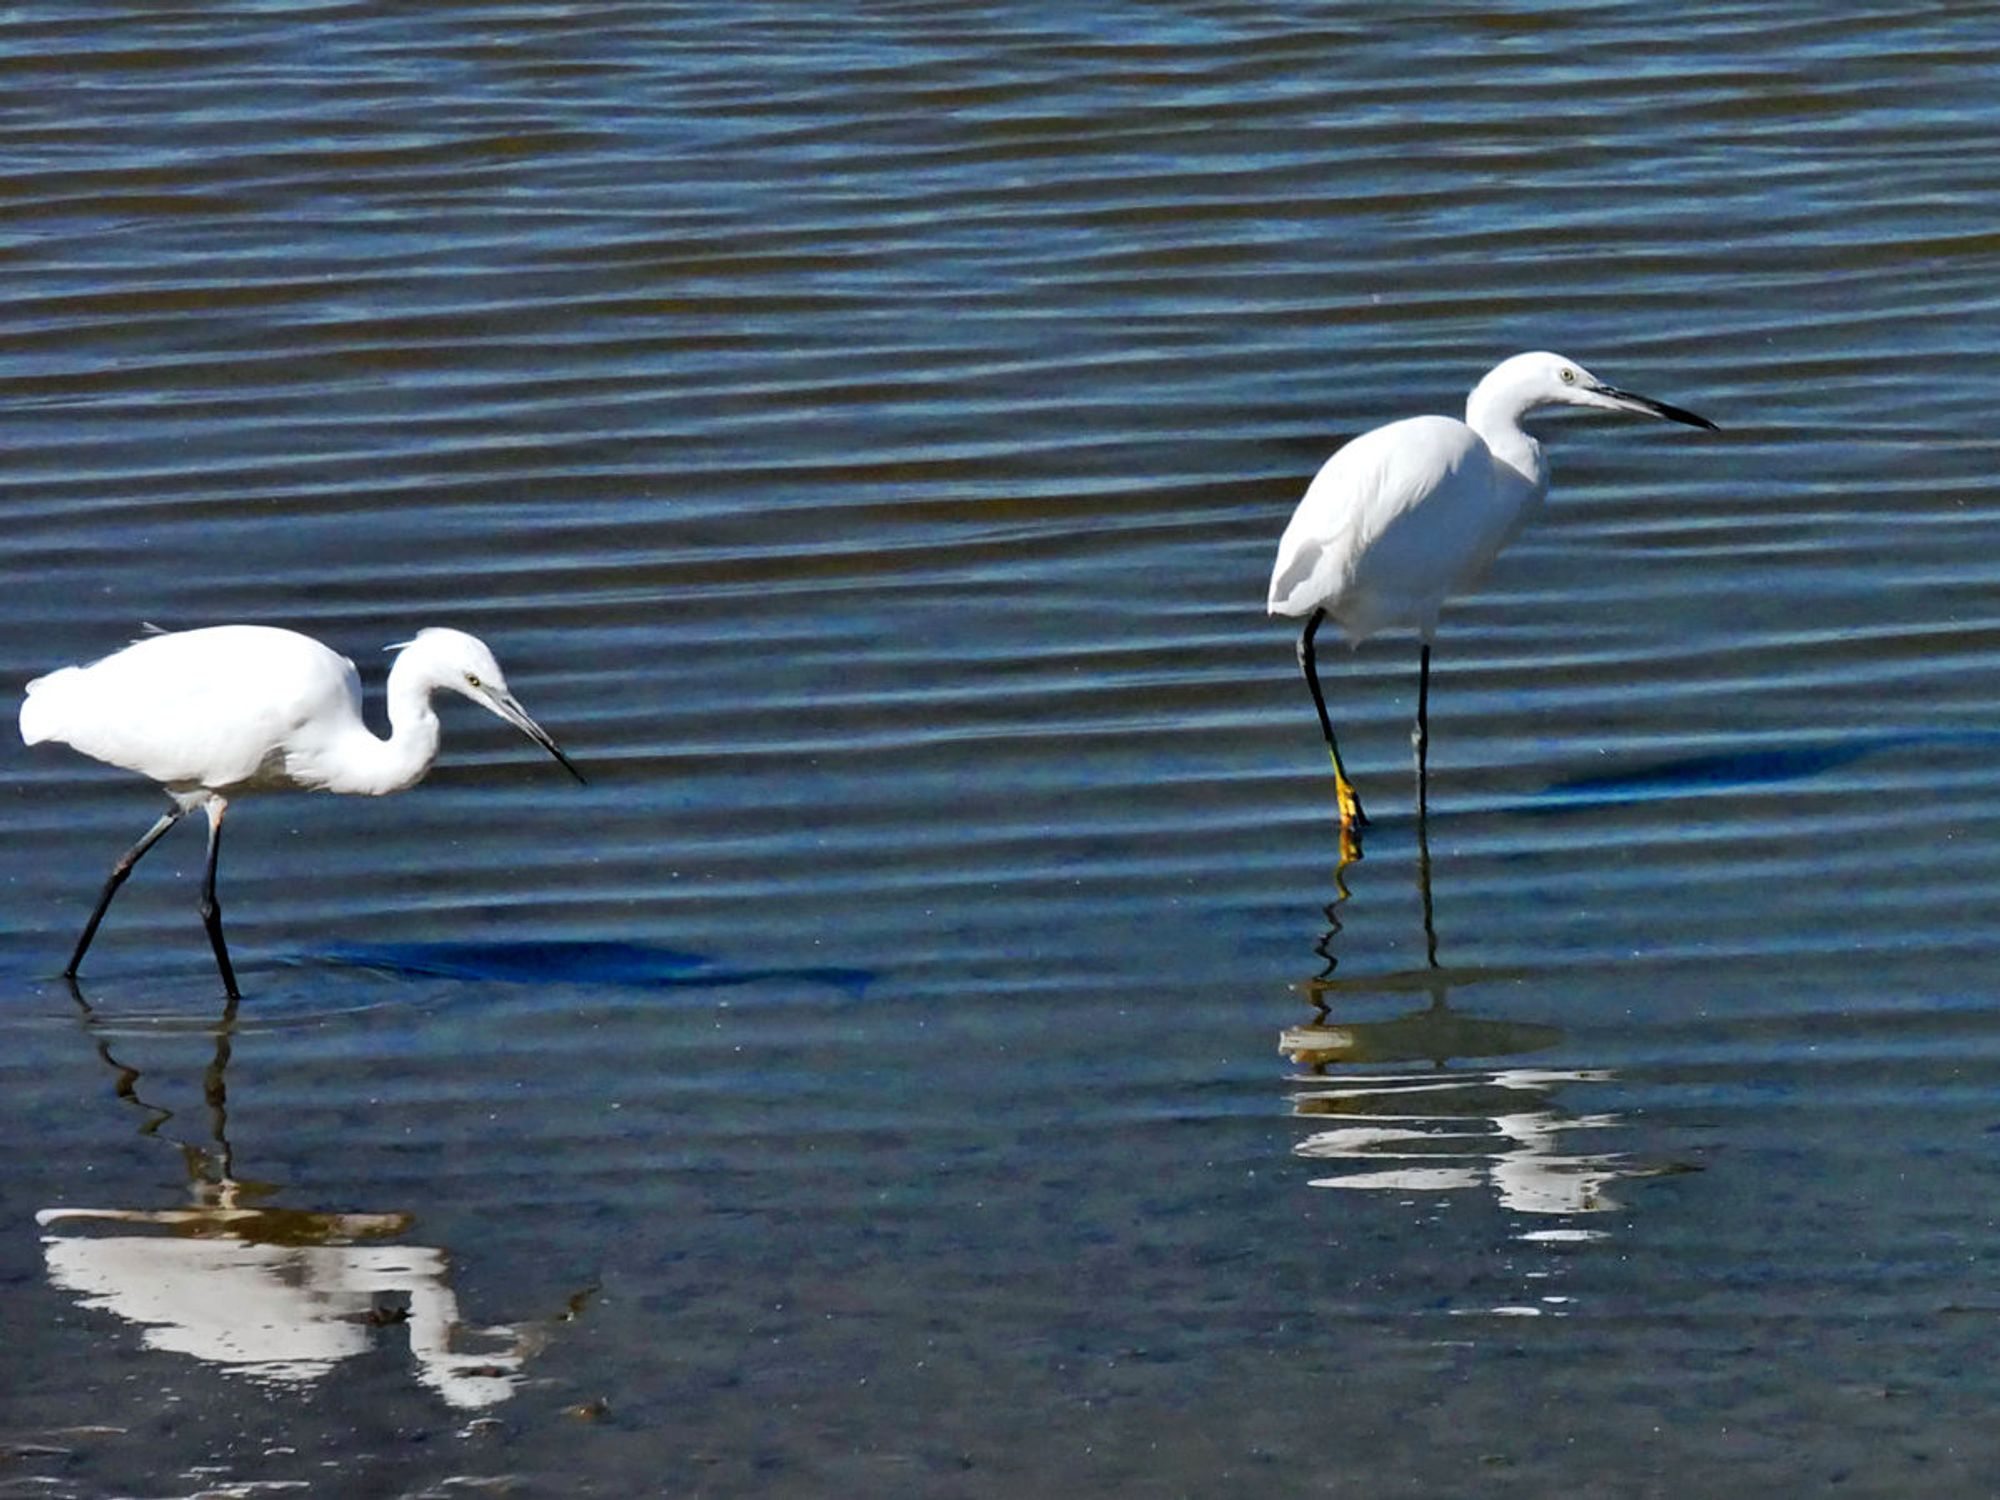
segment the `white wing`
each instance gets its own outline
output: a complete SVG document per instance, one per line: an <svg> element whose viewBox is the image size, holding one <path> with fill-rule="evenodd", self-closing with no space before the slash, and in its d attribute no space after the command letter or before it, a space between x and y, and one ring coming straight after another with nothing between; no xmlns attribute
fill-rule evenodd
<svg viewBox="0 0 2000 1500"><path fill-rule="evenodd" d="M1383 627L1406 625L1430 631L1446 595L1477 576L1509 534L1517 506L1510 490L1498 485L1494 460L1479 435L1455 419L1433 416L1398 421L1360 435L1330 458L1307 489L1280 543L1267 603L1271 613L1297 616L1324 607L1355 641Z"/></svg>
<svg viewBox="0 0 2000 1500"><path fill-rule="evenodd" d="M24 741L59 740L94 758L143 774L173 789L223 788L264 779L283 765L283 748L308 725L317 725L346 704L358 719L359 685L352 663L307 637L267 627L227 626L143 638L125 649L88 666L66 668L31 682L19 718Z"/></svg>

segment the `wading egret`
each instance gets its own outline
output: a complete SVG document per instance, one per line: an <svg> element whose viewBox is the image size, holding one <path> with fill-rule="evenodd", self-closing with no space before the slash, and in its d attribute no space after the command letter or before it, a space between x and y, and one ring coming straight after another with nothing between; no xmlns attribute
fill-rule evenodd
<svg viewBox="0 0 2000 1500"><path fill-rule="evenodd" d="M252 792L293 788L375 796L407 789L422 779L437 756L440 730L431 700L439 690L461 693L521 730L583 781L564 753L515 701L489 648L469 633L427 628L402 645L386 682L390 737L378 739L362 719L360 681L354 663L304 634L264 626L232 625L150 636L89 665L66 667L28 683L18 722L27 745L53 740L161 783L174 804L114 866L64 972L73 978L115 894L139 859L188 811L204 808L210 829L200 911L228 994L239 995L223 934L214 888L221 827L228 800Z"/></svg>
<svg viewBox="0 0 2000 1500"><path fill-rule="evenodd" d="M1329 617L1353 646L1383 628L1414 628L1421 640L1419 692L1414 736L1420 816L1426 800L1427 702L1431 647L1445 600L1473 585L1539 508L1547 492L1548 471L1540 444L1519 425L1526 415L1542 406L1569 405L1638 413L1712 430L1715 424L1692 412L1607 385L1574 361L1546 351L1510 357L1490 371L1470 392L1464 421L1428 415L1394 422L1360 434L1325 462L1301 500L1279 544L1267 600L1270 614L1307 618L1296 649L1333 763L1342 829L1367 821L1341 759L1316 669L1313 637Z"/></svg>

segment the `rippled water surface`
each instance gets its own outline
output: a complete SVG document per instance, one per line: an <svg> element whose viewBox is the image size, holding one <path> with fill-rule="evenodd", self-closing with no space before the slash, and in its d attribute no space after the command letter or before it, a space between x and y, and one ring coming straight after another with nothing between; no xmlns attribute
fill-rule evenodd
<svg viewBox="0 0 2000 1500"><path fill-rule="evenodd" d="M194 909L201 841L177 831L122 895L73 995L56 975L108 864L159 809L149 787L55 747L4 752L0 975L0 1495L443 1494L931 1495L1990 1494L2000 1480L2000 847L1998 18L1987 4L948 5L491 4L26 5L0 15L0 681L105 653L150 623L276 622L336 644L379 692L380 647L432 622L478 631L591 779L582 789L501 724L457 703L432 780L395 800L268 797L233 815L222 888L246 999L226 1010ZM1394 415L1449 409L1500 355L1541 346L1717 419L1723 431L1551 416L1552 505L1444 627L1433 677L1431 817L1410 819L1411 642L1325 653L1348 759L1376 816L1360 861L1338 870L1325 759L1284 623L1261 612L1272 546L1308 476L1345 437Z"/></svg>

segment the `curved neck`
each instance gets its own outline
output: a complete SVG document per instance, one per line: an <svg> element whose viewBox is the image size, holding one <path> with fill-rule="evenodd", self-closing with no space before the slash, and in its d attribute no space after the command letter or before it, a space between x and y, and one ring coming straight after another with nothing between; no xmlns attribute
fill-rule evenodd
<svg viewBox="0 0 2000 1500"><path fill-rule="evenodd" d="M1474 387L1467 400L1465 421L1485 443L1496 461L1510 471L1539 496L1546 488L1548 475L1540 444L1519 425L1533 404L1503 382L1494 379L1498 369Z"/></svg>
<svg viewBox="0 0 2000 1500"><path fill-rule="evenodd" d="M391 732L386 740L377 737L358 719L340 745L335 772L328 782L327 790L366 795L381 795L406 789L422 779L436 759L439 742L439 721L430 704L433 684L417 656L407 650L398 656L387 680L387 706Z"/></svg>

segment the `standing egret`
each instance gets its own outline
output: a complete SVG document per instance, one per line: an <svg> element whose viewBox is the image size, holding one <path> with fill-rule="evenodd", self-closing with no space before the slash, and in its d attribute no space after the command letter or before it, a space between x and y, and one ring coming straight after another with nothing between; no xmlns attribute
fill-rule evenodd
<svg viewBox="0 0 2000 1500"><path fill-rule="evenodd" d="M378 739L362 719L360 681L353 663L308 636L265 626L232 625L150 636L92 664L64 668L30 682L18 717L23 740L30 745L56 739L94 758L157 780L175 803L114 866L63 974L73 979L101 921L134 865L181 817L199 806L206 811L210 831L200 910L227 992L239 996L214 894L221 825L229 799L250 792L291 788L373 796L399 791L420 782L437 756L440 730L431 700L442 689L460 693L516 726L583 781L564 753L515 701L489 648L469 633L427 628L402 645L386 682L390 737Z"/></svg>
<svg viewBox="0 0 2000 1500"><path fill-rule="evenodd" d="M1548 472L1541 445L1519 425L1527 414L1546 405L1570 405L1640 413L1714 431L1715 423L1682 408L1613 388L1571 360L1550 352L1528 352L1502 361L1471 390L1463 422L1441 416L1420 416L1377 427L1353 439L1326 461L1305 493L1280 541L1269 588L1268 612L1307 619L1298 643L1298 660L1312 695L1333 764L1343 834L1366 821L1352 783L1345 772L1316 670L1313 637L1330 616L1352 646L1384 628L1412 627L1421 640L1419 701L1413 733L1420 817L1426 802L1427 702L1431 647L1445 600L1473 585L1539 508L1547 493Z"/></svg>

